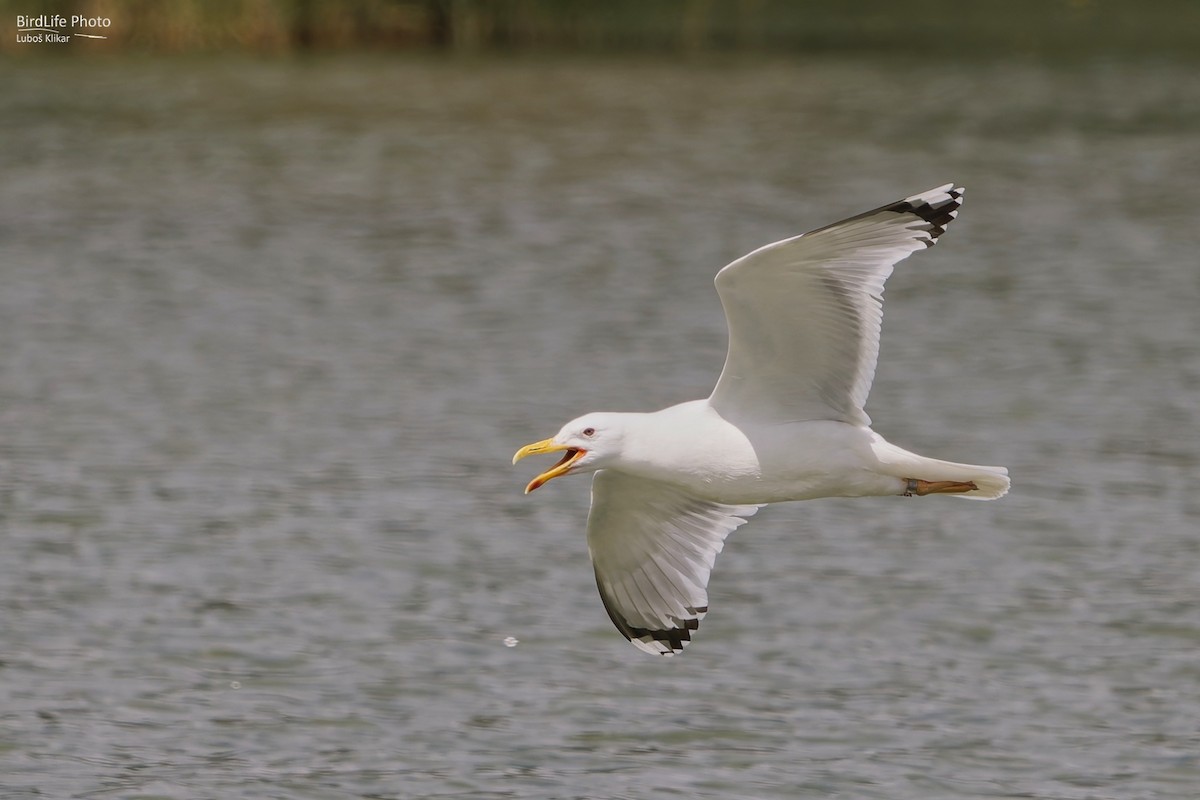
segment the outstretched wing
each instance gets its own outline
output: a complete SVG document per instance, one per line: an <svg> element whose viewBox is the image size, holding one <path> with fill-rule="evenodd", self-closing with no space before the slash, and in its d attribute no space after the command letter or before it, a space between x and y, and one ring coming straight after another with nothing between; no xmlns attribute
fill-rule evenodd
<svg viewBox="0 0 1200 800"><path fill-rule="evenodd" d="M724 369L709 401L727 419L767 422L830 419L857 424L870 424L863 409L875 372L878 353L884 284L895 264L916 251L932 246L958 213L964 190L947 184L805 234L762 247L724 267L715 280L729 327L729 347Z"/></svg>
<svg viewBox="0 0 1200 800"><path fill-rule="evenodd" d="M597 471L592 484L592 503L588 520L587 539L602 602L615 625L639 650L669 656L684 649L708 609L707 585L712 567L726 537L757 511L758 506L720 504L702 500L670 485L609 470Z"/></svg>

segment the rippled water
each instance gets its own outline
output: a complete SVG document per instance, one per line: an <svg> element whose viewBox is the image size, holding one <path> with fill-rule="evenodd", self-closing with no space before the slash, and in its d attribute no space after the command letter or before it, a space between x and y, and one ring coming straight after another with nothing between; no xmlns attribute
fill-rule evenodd
<svg viewBox="0 0 1200 800"><path fill-rule="evenodd" d="M0 150L0 785L5 797L471 797L1193 798L1200 783L1200 276L1199 75L1191 64L897 64L832 59L767 63L307 61L21 62L0 90L5 147ZM932 456L1010 466L1013 494L989 505L936 498L820 501L770 507L732 538L713 575L710 616L683 657L658 660L634 651L611 626L596 596L582 533L589 485L576 478L521 496L533 468L508 466L512 451L587 409L645 410L707 394L723 360L724 326L711 275L746 250L951 179L968 186L965 212L940 246L905 263L889 285L882 362L868 411L889 439Z"/></svg>

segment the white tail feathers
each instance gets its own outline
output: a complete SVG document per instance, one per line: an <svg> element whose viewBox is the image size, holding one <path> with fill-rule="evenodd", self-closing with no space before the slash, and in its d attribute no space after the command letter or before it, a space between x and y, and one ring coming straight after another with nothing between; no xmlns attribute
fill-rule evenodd
<svg viewBox="0 0 1200 800"><path fill-rule="evenodd" d="M956 497L978 500L990 500L1000 498L1008 492L1010 485L1007 468L998 466L973 465L939 460L918 455L891 444L877 435L872 446L884 473L908 480L974 482L978 490L952 494Z"/></svg>
<svg viewBox="0 0 1200 800"><path fill-rule="evenodd" d="M978 486L978 490L954 495L962 498L978 500L989 500L1001 498L1008 492L1010 485L1007 468L995 466L956 465L970 472L970 476L964 479L973 482Z"/></svg>

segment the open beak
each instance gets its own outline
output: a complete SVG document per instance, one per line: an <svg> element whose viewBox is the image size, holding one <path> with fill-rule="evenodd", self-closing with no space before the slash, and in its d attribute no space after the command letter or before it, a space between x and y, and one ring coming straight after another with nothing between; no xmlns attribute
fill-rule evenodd
<svg viewBox="0 0 1200 800"><path fill-rule="evenodd" d="M563 457L551 468L535 477L528 485L525 490L526 495L549 481L568 473L579 460L585 455L587 451L555 443L552 438L524 446L513 457L514 464L527 456L554 452L565 451Z"/></svg>

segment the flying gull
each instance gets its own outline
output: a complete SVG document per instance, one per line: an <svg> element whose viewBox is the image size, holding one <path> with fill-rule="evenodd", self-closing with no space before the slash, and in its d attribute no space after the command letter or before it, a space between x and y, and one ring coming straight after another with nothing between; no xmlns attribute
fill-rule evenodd
<svg viewBox="0 0 1200 800"><path fill-rule="evenodd" d="M534 454L563 453L561 460L527 484L527 493L564 474L594 473L587 540L601 599L614 624L636 647L651 653L671 656L684 648L708 610L706 584L726 537L764 504L827 497L950 495L983 501L1002 497L1010 487L1006 468L955 463L921 456L891 444L872 430L864 407L877 365L884 284L897 263L916 251L932 246L958 214L964 190L949 183L808 233L761 247L723 268L714 279L728 322L729 340L725 366L710 397L647 413L592 412L567 423L555 436L520 448L512 462Z"/></svg>

